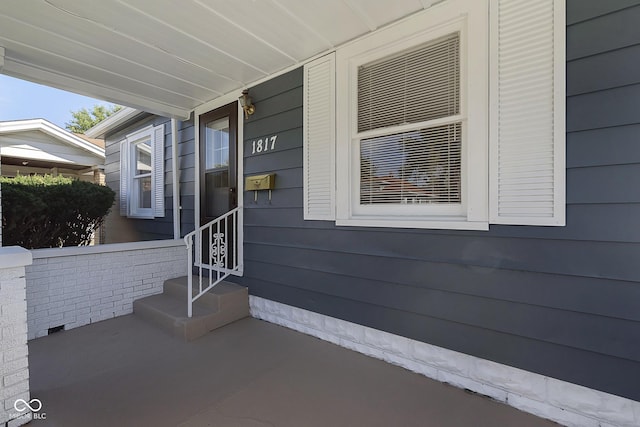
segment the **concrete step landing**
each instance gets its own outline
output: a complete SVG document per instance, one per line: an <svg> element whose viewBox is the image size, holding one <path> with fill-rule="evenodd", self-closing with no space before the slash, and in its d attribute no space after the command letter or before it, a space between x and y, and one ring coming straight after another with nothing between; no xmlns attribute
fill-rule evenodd
<svg viewBox="0 0 640 427"><path fill-rule="evenodd" d="M155 295L134 301L133 306L134 314L158 326L170 334L186 341L192 341L204 335L213 330L235 321L249 316L248 289L232 283L223 281L193 303L193 314L192 318L187 318L187 277L185 276L165 281L162 294ZM194 288L197 288L198 279L194 275L193 282Z"/></svg>

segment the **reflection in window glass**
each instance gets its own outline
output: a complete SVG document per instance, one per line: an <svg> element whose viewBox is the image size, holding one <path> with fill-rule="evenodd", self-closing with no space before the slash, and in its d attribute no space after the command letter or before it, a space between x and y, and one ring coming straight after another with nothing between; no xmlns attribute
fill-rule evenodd
<svg viewBox="0 0 640 427"><path fill-rule="evenodd" d="M141 142L135 145L135 174L137 175L149 173L151 172L151 140L146 140L148 141Z"/></svg>
<svg viewBox="0 0 640 427"><path fill-rule="evenodd" d="M207 170L225 167L229 166L229 121L228 117L226 117L206 124L205 145L205 166Z"/></svg>
<svg viewBox="0 0 640 427"><path fill-rule="evenodd" d="M151 177L147 175L147 177L136 179L137 183L138 203L138 208L151 208Z"/></svg>
<svg viewBox="0 0 640 427"><path fill-rule="evenodd" d="M461 123L455 123L447 125L364 139L360 143L360 205L380 204L449 204L461 202Z"/></svg>

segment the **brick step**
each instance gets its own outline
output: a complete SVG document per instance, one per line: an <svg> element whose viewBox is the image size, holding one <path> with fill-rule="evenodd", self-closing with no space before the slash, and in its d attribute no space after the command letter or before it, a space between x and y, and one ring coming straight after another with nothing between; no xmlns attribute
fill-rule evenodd
<svg viewBox="0 0 640 427"><path fill-rule="evenodd" d="M135 314L155 324L173 336L189 341L196 339L215 329L245 317L249 316L248 292L247 288L228 282L222 282L193 303L193 314L192 318L187 318L187 276L165 281L163 293L134 301L133 308ZM197 278L194 276L194 287L198 286Z"/></svg>

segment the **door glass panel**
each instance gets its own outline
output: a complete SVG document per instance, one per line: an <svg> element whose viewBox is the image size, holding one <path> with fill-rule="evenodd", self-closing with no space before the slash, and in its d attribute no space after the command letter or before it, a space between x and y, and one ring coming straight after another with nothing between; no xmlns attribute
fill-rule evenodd
<svg viewBox="0 0 640 427"><path fill-rule="evenodd" d="M205 212L205 216L211 218L215 218L225 213L229 210L230 187L229 176L229 152L230 134L229 117L228 116L213 120L205 124L205 180L206 196L204 202Z"/></svg>
<svg viewBox="0 0 640 427"><path fill-rule="evenodd" d="M206 130L205 161L205 167L207 170L228 167L229 163L229 117L225 117L206 124Z"/></svg>

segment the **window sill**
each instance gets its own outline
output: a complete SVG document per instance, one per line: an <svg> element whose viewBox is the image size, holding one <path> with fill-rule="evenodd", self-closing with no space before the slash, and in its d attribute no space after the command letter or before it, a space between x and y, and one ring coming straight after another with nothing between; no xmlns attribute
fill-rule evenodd
<svg viewBox="0 0 640 427"><path fill-rule="evenodd" d="M485 221L468 221L464 218L457 219L453 218L441 219L422 219L413 217L404 219L379 217L356 217L358 218L340 219L336 219L336 226L343 226L377 227L400 228L442 229L459 230L476 230L485 231L489 230L489 223Z"/></svg>
<svg viewBox="0 0 640 427"><path fill-rule="evenodd" d="M154 219L154 216L152 215L138 214L130 214L126 217L133 219Z"/></svg>

